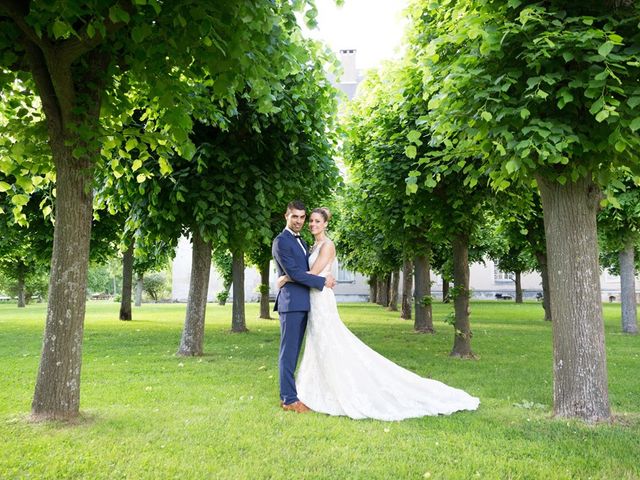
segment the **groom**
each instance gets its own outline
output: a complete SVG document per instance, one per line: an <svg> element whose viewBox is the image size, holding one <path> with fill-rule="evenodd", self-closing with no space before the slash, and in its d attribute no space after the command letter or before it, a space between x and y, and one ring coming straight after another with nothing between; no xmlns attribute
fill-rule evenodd
<svg viewBox="0 0 640 480"><path fill-rule="evenodd" d="M308 407L298 399L294 378L294 374L307 324L307 316L310 309L309 288L321 290L326 286L333 289L336 280L330 275L325 278L307 273L309 269L308 258L309 254L307 246L300 236L306 217L305 205L299 201L293 201L288 204L285 216L287 226L275 239L272 246L272 253L279 275L288 275L292 281L285 284L278 292L274 308L279 314L281 330L281 337L279 359L280 395L282 408L300 413L309 411Z"/></svg>

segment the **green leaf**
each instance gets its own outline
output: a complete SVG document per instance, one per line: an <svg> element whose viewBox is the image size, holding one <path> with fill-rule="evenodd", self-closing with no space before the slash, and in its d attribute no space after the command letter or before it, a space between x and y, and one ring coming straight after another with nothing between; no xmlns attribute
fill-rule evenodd
<svg viewBox="0 0 640 480"><path fill-rule="evenodd" d="M621 152L623 152L626 148L626 142L622 141L624 140L619 140L619 141L615 143L614 148L615 146L616 151Z"/></svg>
<svg viewBox="0 0 640 480"><path fill-rule="evenodd" d="M410 142L415 143L421 138L421 134L419 131L415 130L411 130L407 135L407 138Z"/></svg>
<svg viewBox="0 0 640 480"><path fill-rule="evenodd" d="M528 109L524 108L520 110L520 115L522 119L525 119L529 117L530 116L530 112Z"/></svg>
<svg viewBox="0 0 640 480"><path fill-rule="evenodd" d="M601 45L598 49L598 53L603 57L606 57L612 50L614 46L614 44L610 41L606 41L605 43Z"/></svg>
<svg viewBox="0 0 640 480"><path fill-rule="evenodd" d="M159 160L160 173L163 175L167 175L171 173L173 170L170 164L164 157L160 157Z"/></svg>
<svg viewBox="0 0 640 480"><path fill-rule="evenodd" d="M609 37L610 40L616 44L621 44L623 41L623 37L617 34L610 34Z"/></svg>
<svg viewBox="0 0 640 480"><path fill-rule="evenodd" d="M26 205L29 201L30 196L23 194L16 194L11 197L11 202L15 205L19 207Z"/></svg>
<svg viewBox="0 0 640 480"><path fill-rule="evenodd" d="M632 131L634 132L640 129L640 117L637 117L633 120L632 120L629 126Z"/></svg>
<svg viewBox="0 0 640 480"><path fill-rule="evenodd" d="M608 110L604 109L597 114L595 118L598 123L599 121L599 123L603 121L607 118L609 117L610 113Z"/></svg>
<svg viewBox="0 0 640 480"><path fill-rule="evenodd" d="M128 139L125 145L125 149L128 153L129 152L138 145L138 143L136 139L132 137Z"/></svg>
<svg viewBox="0 0 640 480"><path fill-rule="evenodd" d="M0 192L5 192L11 189L12 188L11 185L6 182L2 181L0 181Z"/></svg>
<svg viewBox="0 0 640 480"><path fill-rule="evenodd" d="M417 150L415 146L413 145L408 145L405 149L405 154L408 158L415 159L417 155Z"/></svg>
<svg viewBox="0 0 640 480"><path fill-rule="evenodd" d="M53 24L52 28L53 34L55 39L61 38L65 38L71 32L71 27L67 23L60 20L56 20Z"/></svg>
<svg viewBox="0 0 640 480"><path fill-rule="evenodd" d="M138 170L142 165L142 161L139 159L135 159L132 165L132 171L134 172Z"/></svg>
<svg viewBox="0 0 640 480"><path fill-rule="evenodd" d="M491 113L487 111L483 111L481 114L481 116L486 122L491 121L493 117Z"/></svg>
<svg viewBox="0 0 640 480"><path fill-rule="evenodd" d="M414 183L410 184L407 184L406 189L406 193L409 194L415 194L418 190L418 185Z"/></svg>
<svg viewBox="0 0 640 480"><path fill-rule="evenodd" d="M505 168L509 174L511 174L520 169L520 163L515 159L511 159L506 163Z"/></svg>
<svg viewBox="0 0 640 480"><path fill-rule="evenodd" d="M116 23L120 22L127 23L131 20L129 14L118 5L113 5L109 10L109 17L112 22Z"/></svg>
<svg viewBox="0 0 640 480"><path fill-rule="evenodd" d="M595 114L601 110L603 110L602 109L604 105L604 97L601 96L599 99L594 102L589 110L591 114Z"/></svg>
<svg viewBox="0 0 640 480"><path fill-rule="evenodd" d="M640 105L640 96L633 96L627 100L627 104L632 108L634 108L639 105Z"/></svg>

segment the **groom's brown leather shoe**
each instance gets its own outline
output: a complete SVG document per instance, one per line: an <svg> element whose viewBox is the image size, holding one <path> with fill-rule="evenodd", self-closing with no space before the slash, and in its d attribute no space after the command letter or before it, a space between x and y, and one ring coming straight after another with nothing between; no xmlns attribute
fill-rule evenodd
<svg viewBox="0 0 640 480"><path fill-rule="evenodd" d="M293 411L297 413L305 413L311 411L311 409L304 404L304 403L300 401L297 401L287 405L283 404L282 405L283 410L288 411Z"/></svg>

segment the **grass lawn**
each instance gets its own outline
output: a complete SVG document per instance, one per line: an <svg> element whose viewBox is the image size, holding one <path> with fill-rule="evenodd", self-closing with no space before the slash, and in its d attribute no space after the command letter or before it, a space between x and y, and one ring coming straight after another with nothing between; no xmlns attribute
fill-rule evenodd
<svg viewBox="0 0 640 480"><path fill-rule="evenodd" d="M231 308L209 304L204 358L175 358L186 305L147 305L134 309L134 322L117 321L118 304L94 302L88 305L84 345L81 407L84 420L76 425L28 422L28 417L41 346L45 307L39 304L22 309L0 304L0 479L10 479L404 479L640 479L640 338L620 334L619 304L605 305L610 397L616 419L611 425L592 426L552 419L552 357L550 324L543 322L541 304L516 305L510 302L473 302L472 307L473 349L480 358L476 361L461 361L447 357L452 345L452 328L441 321L452 307L434 304L436 335L412 334L412 324L374 305L346 304L339 307L346 324L369 345L406 368L466 390L481 399L479 411L393 422L351 419L314 414L300 415L278 409L277 360L279 329L277 321L257 320L257 304L247 305L249 334L229 334Z"/></svg>

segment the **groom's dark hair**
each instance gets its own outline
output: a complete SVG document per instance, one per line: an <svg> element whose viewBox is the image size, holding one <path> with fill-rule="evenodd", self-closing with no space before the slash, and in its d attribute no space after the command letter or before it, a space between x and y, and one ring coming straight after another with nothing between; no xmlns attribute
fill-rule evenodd
<svg viewBox="0 0 640 480"><path fill-rule="evenodd" d="M303 202L299 200L295 200L288 203L287 207L287 211L293 209L298 210L302 210L306 212L306 208Z"/></svg>

